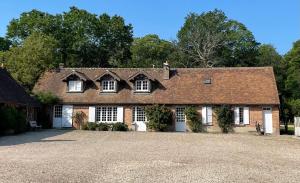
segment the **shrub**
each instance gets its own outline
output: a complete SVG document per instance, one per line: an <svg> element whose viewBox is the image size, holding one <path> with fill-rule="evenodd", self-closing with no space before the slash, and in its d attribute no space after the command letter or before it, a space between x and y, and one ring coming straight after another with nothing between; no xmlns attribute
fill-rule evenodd
<svg viewBox="0 0 300 183"><path fill-rule="evenodd" d="M0 116L1 126L0 131L4 132L5 131L10 130L14 130L14 133L20 133L26 131L27 127L26 116L24 112L13 107L1 107L0 110Z"/></svg>
<svg viewBox="0 0 300 183"><path fill-rule="evenodd" d="M87 124L88 123L84 123L83 125L82 123L82 130L89 130Z"/></svg>
<svg viewBox="0 0 300 183"><path fill-rule="evenodd" d="M227 133L233 131L234 121L233 119L234 115L233 111L229 105L224 105L217 108L216 112L217 116L218 124L221 129L223 133Z"/></svg>
<svg viewBox="0 0 300 183"><path fill-rule="evenodd" d="M90 130L95 131L97 126L98 125L94 122L88 122L87 125L87 129Z"/></svg>
<svg viewBox="0 0 300 183"><path fill-rule="evenodd" d="M290 107L293 115L296 116L300 116L300 99L295 99L297 100L292 100L288 102L288 104Z"/></svg>
<svg viewBox="0 0 300 183"><path fill-rule="evenodd" d="M185 116L186 114L187 123L192 132L199 132L203 131L202 121L195 107L191 106L187 107L184 111Z"/></svg>
<svg viewBox="0 0 300 183"><path fill-rule="evenodd" d="M76 123L79 127L79 129L82 129L82 125L83 125L85 120L87 117L85 113L81 111L77 112L72 116L72 117L74 121L74 123Z"/></svg>
<svg viewBox="0 0 300 183"><path fill-rule="evenodd" d="M145 108L145 112L148 120L147 127L149 129L151 129L157 131L163 131L167 129L168 125L172 124L172 114L171 110L163 105L151 105L153 106L148 106Z"/></svg>
<svg viewBox="0 0 300 183"><path fill-rule="evenodd" d="M107 123L99 123L97 126L98 130L101 131L107 131L111 128L110 127Z"/></svg>
<svg viewBox="0 0 300 183"><path fill-rule="evenodd" d="M55 95L50 92L39 92L35 94L35 96L38 100L41 103L45 105L51 105L56 104L59 100L59 98Z"/></svg>
<svg viewBox="0 0 300 183"><path fill-rule="evenodd" d="M120 122L116 122L118 123L113 123L112 126L112 131L128 131L128 127L127 124Z"/></svg>

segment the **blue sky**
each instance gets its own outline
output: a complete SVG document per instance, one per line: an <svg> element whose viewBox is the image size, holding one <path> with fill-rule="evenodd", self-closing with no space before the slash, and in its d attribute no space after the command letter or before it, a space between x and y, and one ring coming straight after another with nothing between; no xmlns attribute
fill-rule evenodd
<svg viewBox="0 0 300 183"><path fill-rule="evenodd" d="M229 18L237 20L246 25L248 29L252 31L257 40L262 43L273 44L280 54L284 54L292 47L292 43L300 38L300 0L159 0L126 0L62 0L10 0L1 2L0 9L0 36L4 36L6 32L6 28L9 22L13 18L18 18L21 13L32 9L36 9L53 14L60 13L68 10L70 6L76 6L80 8L96 14L108 13L110 15L119 15L125 18L126 23L131 23L134 28L134 36L140 37L152 33L157 34L162 38L169 40L174 40L178 31L184 22L184 19L188 13L193 12L199 13L215 9L216 8L224 11Z"/></svg>

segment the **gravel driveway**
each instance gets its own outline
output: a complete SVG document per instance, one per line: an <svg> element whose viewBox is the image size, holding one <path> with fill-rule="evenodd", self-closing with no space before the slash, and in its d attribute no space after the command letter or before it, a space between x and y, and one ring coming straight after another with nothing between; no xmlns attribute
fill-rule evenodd
<svg viewBox="0 0 300 183"><path fill-rule="evenodd" d="M102 182L299 182L300 176L300 140L285 136L276 137L234 134L229 135L217 134L167 133L161 133L151 132L147 133L129 132L103 132L56 130L46 130L48 131L31 132L15 136L0 137L0 182Z"/></svg>

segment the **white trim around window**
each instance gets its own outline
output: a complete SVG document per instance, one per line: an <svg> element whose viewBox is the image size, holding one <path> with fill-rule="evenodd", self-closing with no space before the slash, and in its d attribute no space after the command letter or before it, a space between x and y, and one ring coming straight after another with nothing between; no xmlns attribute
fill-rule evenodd
<svg viewBox="0 0 300 183"><path fill-rule="evenodd" d="M115 92L116 90L116 81L114 80L103 80L102 83L102 91L105 92Z"/></svg>
<svg viewBox="0 0 300 183"><path fill-rule="evenodd" d="M147 122L147 119L144 108L139 106L134 106L136 107L133 107L132 115L133 119L133 122Z"/></svg>
<svg viewBox="0 0 300 183"><path fill-rule="evenodd" d="M150 81L148 80L136 80L135 83L135 91L140 92L149 92L150 90Z"/></svg>
<svg viewBox="0 0 300 183"><path fill-rule="evenodd" d="M80 80L72 80L68 81L68 91L71 92L82 92L82 90L83 82Z"/></svg>
<svg viewBox="0 0 300 183"><path fill-rule="evenodd" d="M250 120L248 119L250 119L249 115L250 111L249 112L249 107L239 106L240 107L235 107L234 110L234 121L236 125L246 125L250 124Z"/></svg>
<svg viewBox="0 0 300 183"><path fill-rule="evenodd" d="M202 113L201 111L202 115L202 124L208 125L212 125L212 121L213 115L212 107L210 106L203 106L202 109Z"/></svg>

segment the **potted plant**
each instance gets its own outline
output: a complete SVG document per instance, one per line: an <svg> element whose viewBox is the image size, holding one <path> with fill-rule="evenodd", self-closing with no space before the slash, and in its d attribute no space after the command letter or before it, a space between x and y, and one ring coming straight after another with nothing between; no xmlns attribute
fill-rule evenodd
<svg viewBox="0 0 300 183"><path fill-rule="evenodd" d="M82 127L84 123L86 116L86 114L84 112L80 111L78 112L76 112L72 117L74 122L78 127L79 125L79 129L82 130Z"/></svg>

